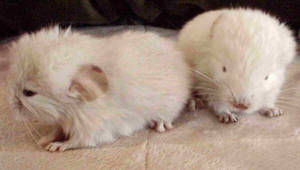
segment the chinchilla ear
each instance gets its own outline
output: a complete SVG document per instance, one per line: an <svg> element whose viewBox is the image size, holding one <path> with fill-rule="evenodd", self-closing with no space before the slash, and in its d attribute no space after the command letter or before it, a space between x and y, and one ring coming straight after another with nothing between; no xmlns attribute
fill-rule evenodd
<svg viewBox="0 0 300 170"><path fill-rule="evenodd" d="M239 28L241 24L239 19L237 19L227 14L223 13L224 14L221 14L217 17L216 18L212 24L210 30L209 37L212 39L216 38L217 39L225 34L236 34L236 32L231 31Z"/></svg>
<svg viewBox="0 0 300 170"><path fill-rule="evenodd" d="M85 65L80 68L79 71L75 77L73 78L69 88L68 95L69 97L78 99L82 101L92 101L98 98L99 97L103 97L105 94L108 88L108 82L105 74L99 67L92 65Z"/></svg>

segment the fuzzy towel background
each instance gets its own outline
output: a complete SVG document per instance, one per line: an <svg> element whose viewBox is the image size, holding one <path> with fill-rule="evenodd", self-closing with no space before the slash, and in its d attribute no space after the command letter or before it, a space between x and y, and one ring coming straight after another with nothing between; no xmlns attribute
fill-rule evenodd
<svg viewBox="0 0 300 170"><path fill-rule="evenodd" d="M35 30L53 23L59 23L63 25L83 26L124 25L145 25L176 29L180 29L184 23L198 14L208 11L222 8L239 7L244 7L257 8L267 12L275 16L286 23L296 31L300 28L300 0L209 0L44 0L40 1L36 0L0 0L0 39L6 37L17 35L24 32Z"/></svg>
<svg viewBox="0 0 300 170"><path fill-rule="evenodd" d="M8 58L5 52L5 47L2 46L0 52L1 87L0 104L0 169L6 170L11 169L131 169L173 169L219 169L238 170L255 169L257 170L276 169L280 170L285 169L294 170L299 169L300 165L300 86L300 64L295 64L289 68L289 75L284 92L281 96L286 100L282 106L285 112L283 116L276 118L267 118L256 114L241 118L237 124L221 124L214 115L204 110L194 113L184 113L182 117L175 123L175 129L161 134L149 129L138 132L129 137L123 137L113 143L96 148L67 151L62 153L49 153L38 147L35 142L38 138L38 133L32 130L32 135L27 129L29 125L25 126L20 123L12 123L8 117L12 114L7 109L7 99L4 94L6 93L3 81L7 68L5 64ZM116 27L112 29L100 29L84 30L84 31L98 36L102 36L108 32L117 31L124 28L120 27ZM144 31L153 30L171 38L176 37L176 32L160 29L154 29L152 28ZM33 122L42 135L45 128ZM142 26L136 29L144 29Z"/></svg>

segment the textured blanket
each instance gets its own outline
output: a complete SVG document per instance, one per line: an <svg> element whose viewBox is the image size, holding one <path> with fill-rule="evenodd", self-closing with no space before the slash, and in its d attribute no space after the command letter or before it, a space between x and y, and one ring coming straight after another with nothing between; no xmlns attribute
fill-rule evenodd
<svg viewBox="0 0 300 170"><path fill-rule="evenodd" d="M184 113L176 123L174 129L163 133L158 133L152 130L148 129L140 131L129 137L123 137L111 144L104 145L97 148L74 150L68 151L61 153L50 153L45 151L36 145L39 136L46 132L46 127L40 126L36 123L28 124L15 123L9 119L11 114L8 110L7 98L5 96L6 91L3 82L0 89L0 169L6 170L11 169L124 169L168 169L172 170L177 169L226 169L230 170L253 169L257 170L276 169L280 170L285 169L299 169L300 165L300 91L299 87L300 83L300 64L295 63L289 69L289 75L282 96L285 100L280 102L282 109L286 112L283 116L275 118L268 118L257 114L242 117L237 124L221 124L213 114L205 110L201 110L196 113ZM1 81L3 81L7 67L7 57L4 46L0 51L0 59ZM107 30L99 29L85 30L85 32L98 36L102 36L109 31L121 30L121 27ZM158 32L166 36L173 37L177 33L166 30L157 29ZM28 129L32 129L35 127L31 133Z"/></svg>

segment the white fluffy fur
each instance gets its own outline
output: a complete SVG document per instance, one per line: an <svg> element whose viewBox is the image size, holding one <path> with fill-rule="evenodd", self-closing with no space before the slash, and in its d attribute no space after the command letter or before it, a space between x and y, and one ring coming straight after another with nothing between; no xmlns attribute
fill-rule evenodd
<svg viewBox="0 0 300 170"><path fill-rule="evenodd" d="M119 136L131 134L135 131L143 128L150 123L156 122L158 130L162 131L166 128L171 128L172 121L178 116L188 97L190 84L190 80L188 68L180 52L176 50L172 41L151 33L129 31L105 38L98 39L74 32L67 32L56 28L44 29L36 33L23 35L18 41L14 43L10 51L14 57L10 71L9 82L11 98L11 105L14 110L25 117L34 117L49 123L56 124L57 129L40 140L40 144L45 146L47 150L52 151L94 146L112 141ZM106 91L99 89L93 89L101 94L95 100L82 102L70 91L70 87L79 70L82 65L92 64L100 68L107 79L108 87ZM35 96L27 97L22 94L23 88L38 92ZM64 141L54 141L63 134L68 139ZM18 106L17 102L18 98L23 103L23 107ZM88 85L91 81L83 85Z"/></svg>
<svg viewBox="0 0 300 170"><path fill-rule="evenodd" d="M213 109L219 117L221 121L228 122L237 120L237 113L251 113L259 111L272 116L281 114L281 112L274 104L285 78L286 67L291 62L295 55L296 51L296 44L291 32L286 26L273 17L259 10L243 9L225 9L207 12L196 17L185 25L180 33L178 43L180 48L184 53L191 64L197 79L197 83L195 87L200 95L207 96L208 103ZM233 107L233 101L248 106L248 110L241 110ZM222 71L224 66L226 72ZM264 79L268 76L267 80Z"/></svg>

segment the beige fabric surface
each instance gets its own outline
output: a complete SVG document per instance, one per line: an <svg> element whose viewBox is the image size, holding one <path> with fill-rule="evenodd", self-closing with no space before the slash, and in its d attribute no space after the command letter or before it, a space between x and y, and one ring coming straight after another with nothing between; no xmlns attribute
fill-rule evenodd
<svg viewBox="0 0 300 170"><path fill-rule="evenodd" d="M300 83L300 64L294 64L289 70L290 75L287 81L285 89L289 88L282 96L288 101L282 107L286 113L282 116L277 118L267 118L257 114L243 117L235 124L222 124L218 122L215 116L207 111L203 110L196 113L186 113L176 122L173 130L163 133L158 133L149 129L138 132L129 137L123 137L111 144L104 145L97 148L66 151L62 153L49 153L38 147L35 142L38 138L38 134L33 131L32 137L29 132L23 124L14 122L9 118L11 114L7 109L7 102L5 86L2 82L0 89L1 90L0 103L0 169L11 169L98 169L168 169L172 170L177 169L222 169L234 170L253 169L257 170L276 169L280 170L287 169L291 170L300 168L300 96L297 89ZM7 62L7 58L4 47L0 51L0 60L1 82L5 76L5 71L7 68L3 63ZM99 35L107 32L100 29L96 30L88 30L87 32ZM157 30L167 36L175 35L175 32L171 32L166 30ZM39 129L40 133L45 133L44 128L36 124L36 129Z"/></svg>

